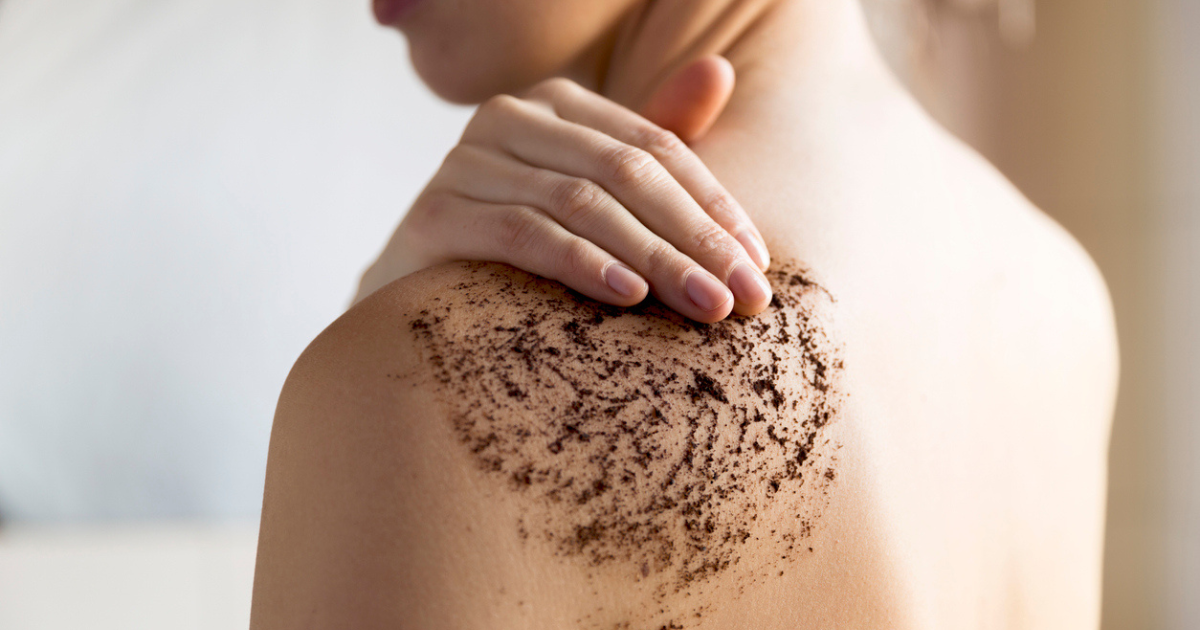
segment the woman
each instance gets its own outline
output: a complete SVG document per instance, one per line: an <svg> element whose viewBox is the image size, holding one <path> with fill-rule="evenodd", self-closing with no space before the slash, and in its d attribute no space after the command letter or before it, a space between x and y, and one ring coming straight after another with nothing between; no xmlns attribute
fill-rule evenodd
<svg viewBox="0 0 1200 630"><path fill-rule="evenodd" d="M364 282L361 301L323 333L299 359L281 396L272 439L252 619L253 628L316 626L430 628L1079 628L1098 625L1106 445L1117 371L1113 318L1102 279L1081 249L981 159L932 123L889 75L872 45L856 0L527 0L503 3L379 0L376 15L405 32L420 76L446 99L485 103ZM438 263L458 259L504 261L579 291L499 265ZM694 142L690 149L660 131L663 126Z"/></svg>

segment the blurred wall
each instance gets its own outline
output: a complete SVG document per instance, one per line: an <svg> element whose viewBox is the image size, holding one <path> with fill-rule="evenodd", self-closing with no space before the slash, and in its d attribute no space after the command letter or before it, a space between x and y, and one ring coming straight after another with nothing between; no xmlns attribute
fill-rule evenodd
<svg viewBox="0 0 1200 630"><path fill-rule="evenodd" d="M0 515L15 522L186 517L256 519L260 508L268 435L276 397L291 364L310 340L345 309L360 271L382 246L406 208L460 132L469 112L439 103L413 78L401 36L373 24L367 0L0 0Z"/></svg>
<svg viewBox="0 0 1200 630"><path fill-rule="evenodd" d="M899 59L901 72L934 115L979 150L1037 204L1078 238L1100 266L1108 283L1117 316L1122 356L1121 384L1111 443L1103 612L1103 627L1109 630L1200 627L1200 462L1200 341L1195 325L1200 319L1200 53L1200 3L1193 0L1037 0L1032 31L1005 32L1003 10L1026 0L944 0L932 3L912 49Z"/></svg>
<svg viewBox="0 0 1200 630"><path fill-rule="evenodd" d="M1158 245L1153 264L1161 269L1162 313L1159 322L1164 357L1165 446L1163 456L1166 473L1166 530L1163 539L1166 570L1165 608L1166 628L1200 628L1200 400L1200 194L1200 3L1195 0L1160 0L1155 5L1152 20L1153 110L1151 136L1154 148L1151 181Z"/></svg>

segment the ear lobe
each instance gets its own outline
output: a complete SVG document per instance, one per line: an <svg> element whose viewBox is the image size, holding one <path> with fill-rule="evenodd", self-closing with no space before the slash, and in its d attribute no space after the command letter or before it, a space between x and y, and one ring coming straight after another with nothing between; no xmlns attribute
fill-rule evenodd
<svg viewBox="0 0 1200 630"><path fill-rule="evenodd" d="M732 65L723 56L712 54L700 58L686 65L663 81L651 96L640 113L647 119L663 128L673 132L686 142L690 143L702 138L724 109L732 93L735 81L735 75Z"/></svg>

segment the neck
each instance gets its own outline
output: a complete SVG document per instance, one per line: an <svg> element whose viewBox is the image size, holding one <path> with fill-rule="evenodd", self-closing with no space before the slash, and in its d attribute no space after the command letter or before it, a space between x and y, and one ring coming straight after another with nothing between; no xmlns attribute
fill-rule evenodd
<svg viewBox="0 0 1200 630"><path fill-rule="evenodd" d="M773 86L824 85L846 79L847 74L866 69L873 72L882 68L859 7L859 0L642 0L633 7L608 40L594 51L577 78L606 96L638 111L659 83L692 60L713 53L725 56L735 68L737 82L730 109L751 109Z"/></svg>

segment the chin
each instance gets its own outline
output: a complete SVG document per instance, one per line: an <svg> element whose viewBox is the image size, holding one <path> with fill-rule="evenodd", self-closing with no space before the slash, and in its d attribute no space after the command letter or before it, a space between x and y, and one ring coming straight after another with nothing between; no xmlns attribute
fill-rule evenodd
<svg viewBox="0 0 1200 630"><path fill-rule="evenodd" d="M512 41L498 41L488 37L442 36L413 29L406 33L410 60L418 76L436 95L450 102L460 104L476 104L500 93L517 94L544 79L569 72L574 60L584 49L573 41L557 42L552 38L537 47Z"/></svg>
<svg viewBox="0 0 1200 630"><path fill-rule="evenodd" d="M537 65L511 49L507 50L486 38L457 36L437 36L437 31L431 32L406 32L410 60L417 74L425 85L441 98L455 104L477 104L499 93L516 93L539 79L535 76L527 82L525 75L533 73L517 71L522 68L529 69Z"/></svg>
<svg viewBox="0 0 1200 630"><path fill-rule="evenodd" d="M494 74L489 78L489 73L475 64L459 64L444 56L432 55L428 58L413 47L410 51L411 61L418 75L424 84L439 97L452 103L466 105L477 104L496 94L507 91L503 82L497 80Z"/></svg>

